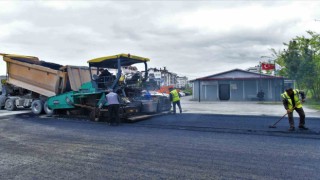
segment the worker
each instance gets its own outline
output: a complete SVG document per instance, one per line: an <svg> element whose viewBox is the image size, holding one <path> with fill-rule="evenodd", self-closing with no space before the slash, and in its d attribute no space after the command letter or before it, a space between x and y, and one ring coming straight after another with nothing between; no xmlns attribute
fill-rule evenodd
<svg viewBox="0 0 320 180"><path fill-rule="evenodd" d="M110 89L106 91L109 92L106 96L106 100L108 105L107 106L109 114L109 125L119 125L120 123L119 111L120 107L120 100L118 94L112 91L114 90Z"/></svg>
<svg viewBox="0 0 320 180"><path fill-rule="evenodd" d="M97 79L98 87L101 88L106 88L110 86L110 85L113 81L115 79L112 73L109 72L107 68L103 68L105 69L99 69L99 75Z"/></svg>
<svg viewBox="0 0 320 180"><path fill-rule="evenodd" d="M303 91L296 89L289 88L285 90L285 91L281 96L283 100L283 103L284 107L287 111L289 123L290 126L289 131L294 131L295 129L293 116L293 112L294 110L298 113L300 118L299 129L304 130L308 130L307 126L306 128L305 125L305 114L303 109L302 104L305 100L305 95ZM301 100L300 102L299 95L301 96Z"/></svg>
<svg viewBox="0 0 320 180"><path fill-rule="evenodd" d="M180 102L180 95L177 90L173 88L169 88L170 94L170 99L173 104L173 113L176 114L176 105L178 105L180 112L181 114L182 112L182 110Z"/></svg>
<svg viewBox="0 0 320 180"><path fill-rule="evenodd" d="M99 76L99 77L108 76L112 76L112 75L108 70L107 68L103 69L98 70L100 71Z"/></svg>

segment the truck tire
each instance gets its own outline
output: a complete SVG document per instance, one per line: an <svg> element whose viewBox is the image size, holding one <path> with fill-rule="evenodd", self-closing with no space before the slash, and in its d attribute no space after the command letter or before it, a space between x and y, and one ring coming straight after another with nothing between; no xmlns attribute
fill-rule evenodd
<svg viewBox="0 0 320 180"><path fill-rule="evenodd" d="M6 100L5 103L5 109L9 111L13 111L16 110L16 106L15 99L12 99L10 98Z"/></svg>
<svg viewBox="0 0 320 180"><path fill-rule="evenodd" d="M48 116L52 116L54 114L54 110L49 108L48 105L48 101L46 101L43 106L45 112Z"/></svg>
<svg viewBox="0 0 320 180"><path fill-rule="evenodd" d="M43 104L41 100L34 100L31 105L31 109L34 114L38 115L42 113L44 108L43 109Z"/></svg>

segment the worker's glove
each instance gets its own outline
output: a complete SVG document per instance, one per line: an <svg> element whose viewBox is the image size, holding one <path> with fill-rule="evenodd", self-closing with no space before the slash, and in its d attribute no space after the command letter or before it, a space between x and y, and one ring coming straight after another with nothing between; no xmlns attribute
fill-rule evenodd
<svg viewBox="0 0 320 180"><path fill-rule="evenodd" d="M101 102L99 105L99 109L102 109L103 105Z"/></svg>
<svg viewBox="0 0 320 180"><path fill-rule="evenodd" d="M287 113L291 113L293 111L291 109L287 109Z"/></svg>

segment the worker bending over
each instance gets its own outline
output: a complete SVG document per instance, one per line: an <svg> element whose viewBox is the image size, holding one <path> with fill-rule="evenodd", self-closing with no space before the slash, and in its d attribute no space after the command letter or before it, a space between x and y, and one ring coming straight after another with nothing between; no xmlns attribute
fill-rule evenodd
<svg viewBox="0 0 320 180"><path fill-rule="evenodd" d="M293 116L293 112L294 110L298 113L300 118L299 129L304 130L308 130L307 126L306 128L305 125L305 114L301 103L305 101L305 96L304 92L297 89L288 88L290 89L286 89L285 91L281 96L283 100L283 104L285 109L287 110L289 123L290 126L289 131L294 131L295 129ZM301 102L299 96L299 95L301 95Z"/></svg>
<svg viewBox="0 0 320 180"><path fill-rule="evenodd" d="M178 105L180 112L181 114L182 112L182 110L180 102L180 95L176 89L172 88L169 89L170 93L170 100L172 101L173 105L173 113L176 114L176 105Z"/></svg>

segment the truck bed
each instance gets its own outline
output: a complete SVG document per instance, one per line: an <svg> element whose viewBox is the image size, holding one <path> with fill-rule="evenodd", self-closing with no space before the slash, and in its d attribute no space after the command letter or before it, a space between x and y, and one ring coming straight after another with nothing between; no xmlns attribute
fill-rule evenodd
<svg viewBox="0 0 320 180"><path fill-rule="evenodd" d="M7 74L8 78L7 83L38 93L40 95L48 97L54 96L71 90L77 91L82 83L90 81L90 77L89 68L85 66L64 66L57 64L44 61L40 61L37 57L16 55L6 54L2 54L3 58L7 65Z"/></svg>

